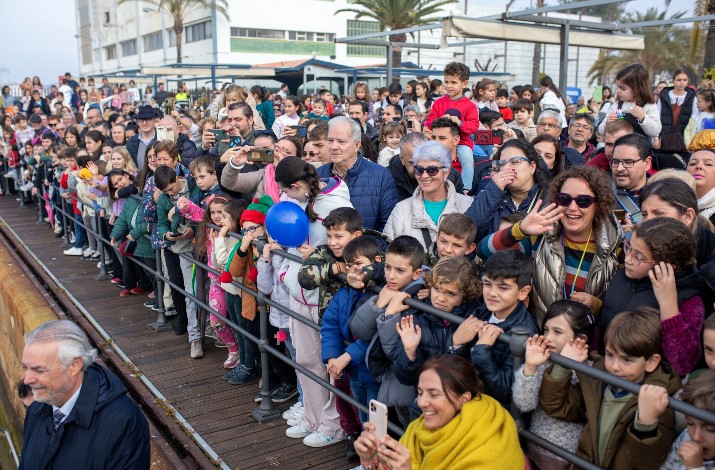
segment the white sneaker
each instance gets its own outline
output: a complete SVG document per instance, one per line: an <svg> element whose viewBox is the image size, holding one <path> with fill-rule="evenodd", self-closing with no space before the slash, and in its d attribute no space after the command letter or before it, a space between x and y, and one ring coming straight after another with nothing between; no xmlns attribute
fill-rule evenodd
<svg viewBox="0 0 715 470"><path fill-rule="evenodd" d="M191 342L191 358L202 358L204 355L201 339L196 339Z"/></svg>
<svg viewBox="0 0 715 470"><path fill-rule="evenodd" d="M14 170L10 170L6 174L2 175L6 178L12 179L16 179L16 173Z"/></svg>
<svg viewBox="0 0 715 470"><path fill-rule="evenodd" d="M66 255L71 256L82 256L84 251L80 248L74 247L62 252Z"/></svg>
<svg viewBox="0 0 715 470"><path fill-rule="evenodd" d="M304 428L299 424L298 425L291 427L286 430L286 436L292 438L304 438L312 434Z"/></svg>
<svg viewBox="0 0 715 470"><path fill-rule="evenodd" d="M317 431L310 434L304 438L303 443L310 447L322 447L334 444L343 441L345 437L331 437Z"/></svg>
<svg viewBox="0 0 715 470"><path fill-rule="evenodd" d="M300 412L300 414L303 414L303 405L299 402L297 402L293 405L287 410L282 414L282 418L287 420L293 417L296 413Z"/></svg>

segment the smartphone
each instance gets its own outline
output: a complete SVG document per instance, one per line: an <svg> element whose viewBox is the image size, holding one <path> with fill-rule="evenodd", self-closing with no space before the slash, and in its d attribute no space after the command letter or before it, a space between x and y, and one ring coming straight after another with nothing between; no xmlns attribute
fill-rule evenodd
<svg viewBox="0 0 715 470"><path fill-rule="evenodd" d="M252 162L271 163L274 161L273 150L267 149L255 149L248 152L247 160Z"/></svg>
<svg viewBox="0 0 715 470"><path fill-rule="evenodd" d="M402 118L400 117L395 116L394 118L393 116L393 122L398 122L402 121Z"/></svg>
<svg viewBox="0 0 715 470"><path fill-rule="evenodd" d="M598 85L593 88L592 98L594 102L602 102L603 100L603 87L602 85Z"/></svg>
<svg viewBox="0 0 715 470"><path fill-rule="evenodd" d="M388 410L386 405L376 400L369 400L369 422L375 426L374 433L381 441L387 434Z"/></svg>
<svg viewBox="0 0 715 470"><path fill-rule="evenodd" d="M480 145L501 145L503 142L503 130L498 129L496 130L477 130L475 134L475 144Z"/></svg>
<svg viewBox="0 0 715 470"><path fill-rule="evenodd" d="M295 125L291 126L287 126L292 129L296 129L296 137L301 138L306 138L307 136L307 130L306 126L298 125Z"/></svg>
<svg viewBox="0 0 715 470"><path fill-rule="evenodd" d="M621 222L621 223L625 221L626 213L627 212L623 209L614 209L613 212L619 222Z"/></svg>
<svg viewBox="0 0 715 470"><path fill-rule="evenodd" d="M157 126L156 129L156 137L157 141L161 141L166 140L173 141L175 140L173 131L164 126Z"/></svg>
<svg viewBox="0 0 715 470"><path fill-rule="evenodd" d="M713 79L713 75L714 74L710 73L706 75L706 79L712 81Z"/></svg>

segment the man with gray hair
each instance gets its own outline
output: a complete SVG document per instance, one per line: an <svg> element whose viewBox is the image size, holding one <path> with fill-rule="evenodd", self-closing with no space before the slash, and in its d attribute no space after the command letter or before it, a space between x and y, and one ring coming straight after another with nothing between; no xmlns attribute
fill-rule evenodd
<svg viewBox="0 0 715 470"><path fill-rule="evenodd" d="M544 134L548 134L560 140L563 124L560 113L547 108L541 112L538 118L537 126L537 136ZM561 149L565 157L565 167L585 165L584 156L576 149L562 145Z"/></svg>
<svg viewBox="0 0 715 470"><path fill-rule="evenodd" d="M34 403L28 407L25 418L23 448L19 469L148 469L150 465L150 438L147 422L137 406L126 394L127 390L115 375L95 362L97 355L84 332L73 321L57 320L45 323L26 335L22 360L24 383L32 389Z"/></svg>
<svg viewBox="0 0 715 470"><path fill-rule="evenodd" d="M397 201L397 193L394 181L387 169L363 157L360 149L362 131L359 124L349 117L339 116L329 120L328 141L331 163L323 165L316 170L321 179L335 176L344 180L349 188L351 202L356 210L362 215L364 228L382 231Z"/></svg>
<svg viewBox="0 0 715 470"><path fill-rule="evenodd" d="M398 202L412 197L418 186L418 182L415 176L413 163L412 161L414 149L418 146L429 141L428 137L423 133L416 132L409 133L402 137L400 141L400 153L392 157L387 168L392 175L397 189L398 197ZM465 188L460 174L452 167L450 167L448 178L454 185L457 192L461 194Z"/></svg>

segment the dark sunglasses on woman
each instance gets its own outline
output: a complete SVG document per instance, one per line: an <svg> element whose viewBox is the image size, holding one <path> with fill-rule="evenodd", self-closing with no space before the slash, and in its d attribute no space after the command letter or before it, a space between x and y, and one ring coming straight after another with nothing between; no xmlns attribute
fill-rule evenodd
<svg viewBox="0 0 715 470"><path fill-rule="evenodd" d="M594 196L588 195L579 195L575 197L565 193L556 193L554 196L554 202L558 205L564 207L570 206L571 202L575 201L577 206L582 209L590 207L598 199Z"/></svg>
<svg viewBox="0 0 715 470"><path fill-rule="evenodd" d="M445 168L446 167L440 166L432 166L426 167L426 168L418 165L414 165L414 171L417 176L422 175L423 172L427 172L428 175L433 177L437 175L441 170Z"/></svg>

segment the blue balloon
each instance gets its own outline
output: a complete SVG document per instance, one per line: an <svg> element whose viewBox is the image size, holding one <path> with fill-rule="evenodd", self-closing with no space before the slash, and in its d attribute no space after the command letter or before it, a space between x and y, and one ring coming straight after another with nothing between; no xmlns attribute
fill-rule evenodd
<svg viewBox="0 0 715 470"><path fill-rule="evenodd" d="M305 243L308 238L309 234L310 221L304 209L294 202L286 201L282 201L272 206L266 214L265 223L265 227L269 235L273 239L279 244L286 247L298 247Z"/></svg>

